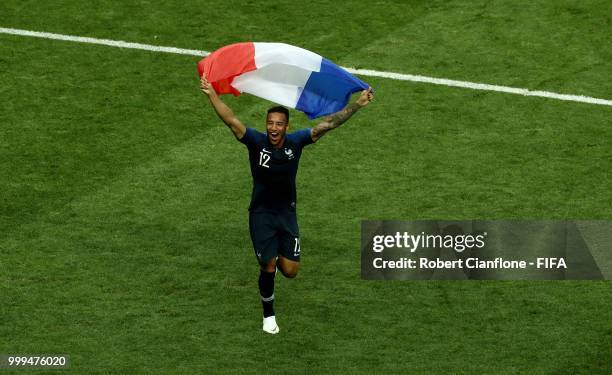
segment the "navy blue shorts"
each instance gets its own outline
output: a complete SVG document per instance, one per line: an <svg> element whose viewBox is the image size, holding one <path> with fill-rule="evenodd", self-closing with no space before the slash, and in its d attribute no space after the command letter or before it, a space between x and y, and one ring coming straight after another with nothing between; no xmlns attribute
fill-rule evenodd
<svg viewBox="0 0 612 375"><path fill-rule="evenodd" d="M256 256L260 264L266 264L272 259L278 256L282 256L293 261L300 262L300 255L301 251L300 247L299 230L297 220L296 213L291 211L282 213L262 212L250 212L249 217L249 222L250 234Z"/></svg>

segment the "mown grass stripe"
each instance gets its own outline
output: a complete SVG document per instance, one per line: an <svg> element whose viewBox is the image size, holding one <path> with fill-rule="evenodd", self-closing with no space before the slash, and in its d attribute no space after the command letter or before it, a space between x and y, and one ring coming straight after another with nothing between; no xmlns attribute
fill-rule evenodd
<svg viewBox="0 0 612 375"><path fill-rule="evenodd" d="M342 67L353 74L380 77L397 80L427 83L446 86L507 93L527 96L542 97L551 99L586 103L591 104L612 106L612 100L602 99L587 96L568 94L561 94L552 92L511 87L463 81L408 74ZM103 45L121 48L136 49L158 52L171 53L198 56L207 56L210 52L202 50L184 49L175 47L159 46L115 40L76 36L9 28L0 28L0 33L23 36L27 36L66 41Z"/></svg>

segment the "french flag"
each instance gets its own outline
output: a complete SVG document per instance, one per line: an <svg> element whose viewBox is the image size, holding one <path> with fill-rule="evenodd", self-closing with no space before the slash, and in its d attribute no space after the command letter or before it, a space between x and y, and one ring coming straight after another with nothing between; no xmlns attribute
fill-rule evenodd
<svg viewBox="0 0 612 375"><path fill-rule="evenodd" d="M352 93L368 89L367 84L325 58L308 50L282 43L260 43L246 42L228 45L217 50L198 62L198 72L201 77L204 73L218 95L231 94L237 96L245 92L303 112L311 119L337 112L346 106Z"/></svg>

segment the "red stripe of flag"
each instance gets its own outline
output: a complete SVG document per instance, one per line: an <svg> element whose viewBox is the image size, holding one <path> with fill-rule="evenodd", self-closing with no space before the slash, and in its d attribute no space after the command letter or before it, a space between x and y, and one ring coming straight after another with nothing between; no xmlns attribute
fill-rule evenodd
<svg viewBox="0 0 612 375"><path fill-rule="evenodd" d="M234 77L250 71L256 70L255 59L255 50L253 42L245 42L243 43L238 43L223 47L217 50L205 58L198 62L198 71L200 78L204 73L218 95L225 94L232 94L238 97L241 93L231 86Z"/></svg>

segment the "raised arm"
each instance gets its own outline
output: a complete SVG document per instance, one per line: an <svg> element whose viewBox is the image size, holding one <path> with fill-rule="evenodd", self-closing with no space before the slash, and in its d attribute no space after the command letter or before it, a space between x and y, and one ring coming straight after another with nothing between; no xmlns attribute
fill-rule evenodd
<svg viewBox="0 0 612 375"><path fill-rule="evenodd" d="M342 110L324 118L324 121L312 128L311 135L312 140L316 142L320 138L329 131L338 127L348 120L353 114L370 103L373 99L373 94L370 86L367 90L362 91L360 97L355 102L348 105Z"/></svg>
<svg viewBox="0 0 612 375"><path fill-rule="evenodd" d="M221 100L215 91L212 85L207 81L205 76L203 75L200 80L200 88L203 93L206 94L211 104L215 110L218 116L230 129L237 139L242 139L242 138L246 132L246 128L234 114L232 110L224 103Z"/></svg>

